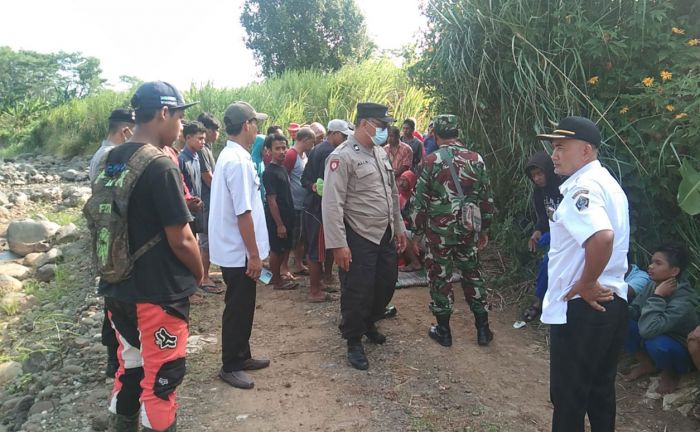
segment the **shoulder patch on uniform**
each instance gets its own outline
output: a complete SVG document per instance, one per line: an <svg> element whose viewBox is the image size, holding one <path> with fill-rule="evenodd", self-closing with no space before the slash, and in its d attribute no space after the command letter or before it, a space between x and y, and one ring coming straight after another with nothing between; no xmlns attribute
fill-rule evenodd
<svg viewBox="0 0 700 432"><path fill-rule="evenodd" d="M580 211L584 210L584 209L588 208L589 204L589 198L584 196L580 196L576 202L576 208Z"/></svg>
<svg viewBox="0 0 700 432"><path fill-rule="evenodd" d="M330 161L329 166L330 170L333 171L337 170L340 164L340 162L338 159L334 159Z"/></svg>
<svg viewBox="0 0 700 432"><path fill-rule="evenodd" d="M572 195L572 199L576 199L579 195L585 194L589 194L590 193L588 189L579 189Z"/></svg>

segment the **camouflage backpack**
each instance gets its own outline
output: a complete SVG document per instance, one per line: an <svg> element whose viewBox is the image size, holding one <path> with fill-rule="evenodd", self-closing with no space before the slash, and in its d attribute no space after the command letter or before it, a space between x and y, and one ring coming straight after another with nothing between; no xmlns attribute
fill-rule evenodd
<svg viewBox="0 0 700 432"><path fill-rule="evenodd" d="M467 232L473 232L476 240L478 239L482 226L481 208L464 194L459 177L456 171L454 160L454 149L451 147L447 147L448 155L446 162L449 166L450 174L457 190L457 199L459 202L459 213L462 226ZM473 174L475 174L473 168L470 163L465 164Z"/></svg>
<svg viewBox="0 0 700 432"><path fill-rule="evenodd" d="M164 238L161 231L132 254L130 250L128 223L128 210L130 197L139 178L151 162L160 157L168 158L163 152L151 144L144 144L136 150L126 163L116 164L109 164L110 151L101 159L99 175L92 184L92 194L82 210L92 237L91 244L96 271L103 281L110 283L116 283L129 278L135 262L146 252Z"/></svg>

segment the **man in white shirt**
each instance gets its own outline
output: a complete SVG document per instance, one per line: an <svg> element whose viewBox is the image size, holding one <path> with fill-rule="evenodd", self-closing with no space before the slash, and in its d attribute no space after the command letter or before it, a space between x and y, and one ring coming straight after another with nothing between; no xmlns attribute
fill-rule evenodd
<svg viewBox="0 0 700 432"><path fill-rule="evenodd" d="M211 262L220 266L227 289L225 296L225 307L222 319L222 366L219 375L222 380L235 387L247 389L253 388L254 382L245 371L269 367L270 359L252 358L249 343L254 315L256 295L256 281L262 271L262 260L268 257L269 249L268 236L263 206L260 193L260 180L256 173L250 154L250 148L255 140L258 129L257 122L267 119L267 114L258 113L246 102L237 102L228 106L224 114L224 122L228 140L217 161L211 187L209 226L209 249Z"/></svg>
<svg viewBox="0 0 700 432"><path fill-rule="evenodd" d="M89 167L89 178L91 183L94 181L98 174L99 163L104 156L106 154L115 147L127 141L133 134L132 130L135 126L135 121L134 112L129 109L116 109L110 113L108 120L108 135L91 159Z"/></svg>
<svg viewBox="0 0 700 432"><path fill-rule="evenodd" d="M627 287L624 278L627 268L627 255L629 244L629 215L626 195L618 183L597 159L601 136L597 126L587 118L566 116L552 133L537 136L552 141L555 173L569 178L559 187L564 199L550 218L549 285L543 303L542 322L550 325L550 393L554 407L552 431L584 432L584 417L588 415L592 432L613 432L615 428L615 380L618 356L627 330Z"/></svg>

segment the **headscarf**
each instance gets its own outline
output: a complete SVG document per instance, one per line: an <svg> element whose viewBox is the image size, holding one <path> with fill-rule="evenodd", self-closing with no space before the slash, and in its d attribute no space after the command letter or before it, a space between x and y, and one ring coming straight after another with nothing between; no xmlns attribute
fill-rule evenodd
<svg viewBox="0 0 700 432"><path fill-rule="evenodd" d="M400 207L402 210L412 195L417 182L417 177L412 171L408 170L403 172L400 178L405 178L408 184L408 188L404 189L399 186L399 201Z"/></svg>

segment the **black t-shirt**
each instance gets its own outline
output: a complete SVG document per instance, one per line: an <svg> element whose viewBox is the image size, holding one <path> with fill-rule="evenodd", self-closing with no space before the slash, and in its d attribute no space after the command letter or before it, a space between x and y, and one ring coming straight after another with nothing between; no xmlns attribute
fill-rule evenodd
<svg viewBox="0 0 700 432"><path fill-rule="evenodd" d="M100 294L126 302L141 303L168 303L187 297L196 291L196 282L193 275L171 250L164 232L164 227L185 224L192 220L186 205L180 171L170 158L159 158L148 165L137 182L130 198L128 211L130 248L132 253L144 244L159 232L163 232L163 239L150 249L135 262L131 277L121 282L113 284L101 282L99 288ZM112 150L108 158L108 163L125 163L142 144L136 143L125 143Z"/></svg>
<svg viewBox="0 0 700 432"><path fill-rule="evenodd" d="M293 221L294 215L294 209L289 178L286 168L271 162L265 169L263 173L263 183L265 190L266 196L276 195L276 202L280 211L280 215L286 226L288 222ZM266 203L266 211L269 215L269 209Z"/></svg>

